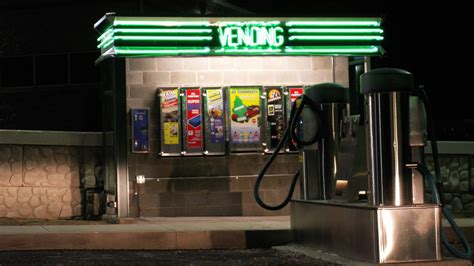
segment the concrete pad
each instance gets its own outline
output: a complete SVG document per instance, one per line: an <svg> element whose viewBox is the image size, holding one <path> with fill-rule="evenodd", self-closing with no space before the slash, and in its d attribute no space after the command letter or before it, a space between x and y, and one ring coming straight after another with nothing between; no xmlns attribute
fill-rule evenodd
<svg viewBox="0 0 474 266"><path fill-rule="evenodd" d="M0 250L28 250L81 249L163 249L176 249L176 234L173 232L140 232L136 233L78 233L60 234L52 233L45 235L31 234L9 235L3 235L0 239Z"/></svg>
<svg viewBox="0 0 474 266"><path fill-rule="evenodd" d="M291 234L289 230L289 217L237 217L209 217L163 218L149 218L127 219L126 223L120 224L92 225L52 225L30 226L6 226L0 227L0 250L84 249L146 249L150 250L173 249L233 249L270 247L274 245L282 245L291 242Z"/></svg>
<svg viewBox="0 0 474 266"><path fill-rule="evenodd" d="M36 226L0 226L0 234L1 236L8 235L27 234L43 234L48 232L42 226L38 225Z"/></svg>
<svg viewBox="0 0 474 266"><path fill-rule="evenodd" d="M123 232L169 232L174 230L161 225L153 224L113 224L109 225L68 225L46 226L42 226L46 231L50 233L92 233Z"/></svg>

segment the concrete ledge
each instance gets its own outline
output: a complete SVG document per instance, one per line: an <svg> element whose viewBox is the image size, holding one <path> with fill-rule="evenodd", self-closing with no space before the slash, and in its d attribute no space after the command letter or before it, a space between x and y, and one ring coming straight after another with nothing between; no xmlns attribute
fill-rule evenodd
<svg viewBox="0 0 474 266"><path fill-rule="evenodd" d="M437 141L439 154L474 154L474 142L472 141ZM431 154L432 152L431 147L431 143L429 140L427 146L425 146L425 153Z"/></svg>
<svg viewBox="0 0 474 266"><path fill-rule="evenodd" d="M10 225L0 226L0 250L41 250L64 249L107 249L120 250L129 249L133 250L206 249L234 249L257 248L269 248L276 245L285 245L291 241L292 235L289 226L289 216L284 216L271 217L177 217L169 218L157 217L128 219L122 224L58 225L36 225L26 226Z"/></svg>
<svg viewBox="0 0 474 266"><path fill-rule="evenodd" d="M27 145L47 145L70 146L102 146L103 142L103 132L77 132L55 131L18 130L0 130L0 144Z"/></svg>
<svg viewBox="0 0 474 266"><path fill-rule="evenodd" d="M76 233L51 233L43 234L39 233L2 235L0 239L0 250L62 250L66 249L81 250L97 250L101 249L116 250L175 250L226 249L267 248L277 245L283 245L291 242L291 232L288 230L274 230L266 232L258 231L233 230L231 231L193 231L171 232L98 232Z"/></svg>

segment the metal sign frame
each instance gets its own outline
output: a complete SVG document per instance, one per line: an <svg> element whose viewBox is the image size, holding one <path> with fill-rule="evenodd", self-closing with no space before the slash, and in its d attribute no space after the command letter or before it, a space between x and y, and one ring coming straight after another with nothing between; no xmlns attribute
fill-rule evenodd
<svg viewBox="0 0 474 266"><path fill-rule="evenodd" d="M286 104L284 94L285 88L281 86L265 86L263 94L264 98L264 108L263 108L265 131L263 144L265 153L273 153L276 147L284 134L286 122L286 115L285 110ZM282 153L285 151L281 148L280 153Z"/></svg>
<svg viewBox="0 0 474 266"><path fill-rule="evenodd" d="M241 152L245 151L252 152L257 152L262 150L262 136L263 130L262 113L263 101L262 96L263 90L263 86L255 85L249 85L247 86L231 86L227 87L228 98L227 99L227 105L229 148L230 152ZM247 90L247 95L243 95L236 92L234 97L232 90ZM252 99L251 94L252 94L251 90L258 90L258 95ZM247 131L251 128L256 126L258 129L254 132ZM242 138L244 143L242 143L238 140ZM252 139L254 141L245 141ZM237 100L237 98L245 98ZM248 144L244 142L249 142Z"/></svg>
<svg viewBox="0 0 474 266"><path fill-rule="evenodd" d="M286 114L286 121L287 126L289 124L291 108L292 106L292 98L296 98L298 96L296 95L292 95L291 90L293 89L297 89L301 88L301 94L305 93L304 92L305 86L301 85L296 85L294 86L287 86L286 85L284 94L285 94ZM289 140L286 146L285 152L290 153L297 153L300 151L299 150L294 143L290 140Z"/></svg>
<svg viewBox="0 0 474 266"><path fill-rule="evenodd" d="M203 154L204 146L204 137L203 130L204 132L203 119L202 96L201 97L202 91L200 87L180 87L181 106L182 116L181 114L182 130L182 151L181 153L185 156L197 156ZM193 115L188 112L190 112L189 107L198 108L198 114L194 116L190 119L189 117ZM196 97L193 92L197 92L197 99L191 99L191 101L198 101L198 103L189 102L188 96L189 98L191 96ZM189 92L192 95L188 95ZM194 108L193 111L197 111Z"/></svg>
<svg viewBox="0 0 474 266"><path fill-rule="evenodd" d="M162 156L180 156L182 149L182 140L181 135L182 130L181 121L181 98L179 94L179 87L159 87L158 90L160 112L160 153L158 153ZM166 107L170 110L165 113L163 106L166 101L168 102ZM176 89L176 93L165 93L165 91L171 91ZM176 103L173 101L176 96ZM171 94L177 94L174 96ZM167 117L165 120L165 115Z"/></svg>
<svg viewBox="0 0 474 266"><path fill-rule="evenodd" d="M204 132L204 155L226 155L226 143L227 127L226 125L228 120L226 114L226 97L224 87L202 87L201 89L203 102Z"/></svg>

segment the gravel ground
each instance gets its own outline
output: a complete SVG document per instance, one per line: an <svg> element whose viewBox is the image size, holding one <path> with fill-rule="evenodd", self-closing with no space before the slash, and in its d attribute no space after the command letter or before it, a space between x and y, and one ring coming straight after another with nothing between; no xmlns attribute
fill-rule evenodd
<svg viewBox="0 0 474 266"><path fill-rule="evenodd" d="M11 252L5 251L0 251L0 265L90 265L191 265L195 266L200 265L305 265L338 265L295 253L275 250L273 249L253 249L249 250L209 250L187 251L20 251Z"/></svg>

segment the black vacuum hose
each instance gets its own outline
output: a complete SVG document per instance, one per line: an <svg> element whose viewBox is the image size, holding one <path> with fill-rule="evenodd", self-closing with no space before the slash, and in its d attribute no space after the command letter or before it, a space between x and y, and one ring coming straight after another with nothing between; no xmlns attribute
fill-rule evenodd
<svg viewBox="0 0 474 266"><path fill-rule="evenodd" d="M444 246L454 255L460 258L466 259L470 259L472 255L470 245L461 229L459 227L454 220L449 210L445 206L443 186L443 181L441 175L439 159L439 155L436 136L435 133L435 126L430 102L425 90L422 86L415 90L415 94L421 98L424 104L426 112L428 125L428 133L430 137L433 158L434 168L436 178L433 178L430 172L424 164L417 164L417 169L421 172L424 177L428 179L432 189L432 200L441 206L442 212L462 244L464 249L464 253L460 251L450 243L444 231L441 228L441 238Z"/></svg>
<svg viewBox="0 0 474 266"><path fill-rule="evenodd" d="M259 188L265 174L283 146L288 140L290 132L293 140L300 145L304 146L313 144L318 141L321 137L320 129L321 125L320 115L315 103L305 96L301 94L294 102L291 109L289 125L285 131L285 133L270 157L257 177L254 186L254 196L257 202L262 208L275 211L284 208L289 202L294 192L300 171L298 170L294 175L287 195L281 203L273 206L265 203L260 197L259 192ZM317 121L318 125L316 134L308 141L306 141L299 139L299 132L298 121L300 120L300 116L306 104L317 114ZM297 107L297 100L301 100L301 104Z"/></svg>

